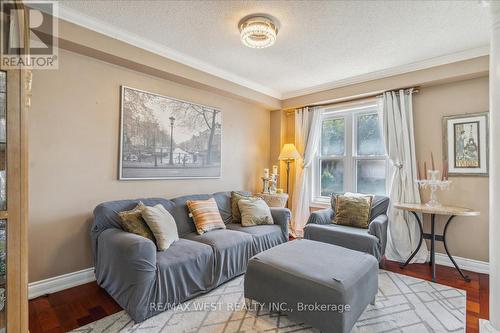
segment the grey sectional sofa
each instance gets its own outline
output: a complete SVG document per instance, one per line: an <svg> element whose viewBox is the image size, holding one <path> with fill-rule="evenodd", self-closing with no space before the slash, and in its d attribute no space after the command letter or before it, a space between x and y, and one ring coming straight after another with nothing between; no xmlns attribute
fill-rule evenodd
<svg viewBox="0 0 500 333"><path fill-rule="evenodd" d="M310 216L304 229L304 238L323 242L371 254L380 262L385 252L387 240L387 235L388 221L387 212L389 204L389 198L382 196L375 196L372 204L369 228L364 229L333 224L334 212L332 208L329 208L313 212Z"/></svg>
<svg viewBox="0 0 500 333"><path fill-rule="evenodd" d="M100 204L94 209L94 219L91 231L92 248L97 282L127 311L134 321L139 322L182 302L209 291L228 280L245 273L249 258L254 255L288 240L288 225L291 215L287 208L271 208L274 225L246 227L231 222L230 192L220 192L212 195L193 195L170 199L154 198L113 201ZM148 239L122 230L118 213L135 207L140 200L147 205L161 204L175 217L180 239L164 252L157 252L155 244ZM203 200L211 197L215 199L227 229L211 231L202 235L197 234L186 204L186 200Z"/></svg>

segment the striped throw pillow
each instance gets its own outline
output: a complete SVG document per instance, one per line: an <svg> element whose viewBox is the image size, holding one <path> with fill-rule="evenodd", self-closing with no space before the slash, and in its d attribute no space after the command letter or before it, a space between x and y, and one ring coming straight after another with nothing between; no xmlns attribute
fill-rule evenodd
<svg viewBox="0 0 500 333"><path fill-rule="evenodd" d="M195 224L197 233L201 235L209 231L217 229L225 229L226 227L222 219L216 202L214 198L211 198L207 200L191 200L185 201L190 211L190 215L193 219Z"/></svg>

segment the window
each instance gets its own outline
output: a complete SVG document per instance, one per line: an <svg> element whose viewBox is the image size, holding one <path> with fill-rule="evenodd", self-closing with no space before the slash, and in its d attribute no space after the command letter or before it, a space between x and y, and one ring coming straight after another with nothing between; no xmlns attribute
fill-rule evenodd
<svg viewBox="0 0 500 333"><path fill-rule="evenodd" d="M386 182L388 171L388 164L383 141L380 130L377 104L373 102L344 108L326 108L321 111L321 135L313 172L313 187L314 201L327 201L332 193L355 192L375 194L386 194L387 189Z"/></svg>

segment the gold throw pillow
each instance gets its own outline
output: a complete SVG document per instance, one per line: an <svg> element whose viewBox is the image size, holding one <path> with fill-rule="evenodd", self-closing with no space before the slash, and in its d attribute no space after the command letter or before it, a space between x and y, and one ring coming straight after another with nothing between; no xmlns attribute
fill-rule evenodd
<svg viewBox="0 0 500 333"><path fill-rule="evenodd" d="M335 215L333 223L340 225L362 228L368 228L370 221L371 206L373 198L371 195L358 195L354 196L346 195L335 195Z"/></svg>
<svg viewBox="0 0 500 333"><path fill-rule="evenodd" d="M124 230L128 232L136 234L151 240L156 244L156 240L151 230L148 226L144 220L142 216L142 212L146 206L140 201L137 206L133 210L125 211L118 213L121 220L121 224Z"/></svg>

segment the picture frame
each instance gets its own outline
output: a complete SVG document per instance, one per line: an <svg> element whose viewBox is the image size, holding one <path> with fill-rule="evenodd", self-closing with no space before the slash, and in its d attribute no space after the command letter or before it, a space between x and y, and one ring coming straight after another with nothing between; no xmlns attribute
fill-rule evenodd
<svg viewBox="0 0 500 333"><path fill-rule="evenodd" d="M488 176L489 150L489 112L480 112L460 115L448 116L443 117L443 155L445 160L448 161L448 176Z"/></svg>
<svg viewBox="0 0 500 333"><path fill-rule="evenodd" d="M215 178L221 178L222 146L222 111L217 108L178 99L122 85L120 100L120 120L118 178L120 180L188 179Z"/></svg>

